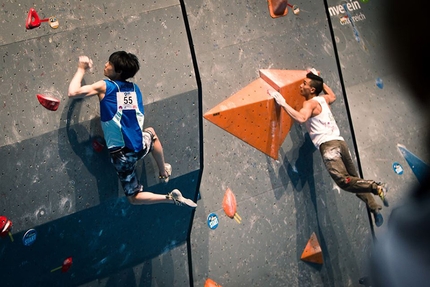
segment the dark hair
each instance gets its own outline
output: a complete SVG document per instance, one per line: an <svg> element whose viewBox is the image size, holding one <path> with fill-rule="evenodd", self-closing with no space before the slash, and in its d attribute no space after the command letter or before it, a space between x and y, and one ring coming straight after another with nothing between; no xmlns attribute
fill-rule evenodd
<svg viewBox="0 0 430 287"><path fill-rule="evenodd" d="M140 67L138 59L134 54L128 53L124 51L119 51L112 53L109 58L109 62L114 66L115 70L117 73L121 73L121 78L122 80L126 80L133 77L136 74Z"/></svg>
<svg viewBox="0 0 430 287"><path fill-rule="evenodd" d="M308 78L312 80L310 81L309 85L314 88L315 88L315 94L318 95L320 94L323 89L323 79L320 77L311 72L310 72L306 74L307 79Z"/></svg>

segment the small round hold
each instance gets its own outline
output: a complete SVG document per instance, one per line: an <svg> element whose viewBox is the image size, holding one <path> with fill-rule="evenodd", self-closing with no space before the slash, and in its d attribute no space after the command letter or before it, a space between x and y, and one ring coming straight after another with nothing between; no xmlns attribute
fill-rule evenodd
<svg viewBox="0 0 430 287"><path fill-rule="evenodd" d="M57 18L53 16L49 18L49 26L50 24L51 28L56 29L59 27L59 23L57 19L55 19Z"/></svg>
<svg viewBox="0 0 430 287"><path fill-rule="evenodd" d="M300 10L298 6L297 5L293 5L293 13L294 15L298 15L300 12Z"/></svg>
<svg viewBox="0 0 430 287"><path fill-rule="evenodd" d="M95 151L97 152L101 152L103 150L104 146L104 144L103 144L101 139L95 138L94 138L92 142L92 146Z"/></svg>
<svg viewBox="0 0 430 287"><path fill-rule="evenodd" d="M217 228L219 224L219 219L216 213L210 213L207 218L207 224L209 227L209 228L213 230Z"/></svg>
<svg viewBox="0 0 430 287"><path fill-rule="evenodd" d="M37 235L37 233L35 229L29 229L23 236L22 241L25 246L29 246L33 244L35 242Z"/></svg>

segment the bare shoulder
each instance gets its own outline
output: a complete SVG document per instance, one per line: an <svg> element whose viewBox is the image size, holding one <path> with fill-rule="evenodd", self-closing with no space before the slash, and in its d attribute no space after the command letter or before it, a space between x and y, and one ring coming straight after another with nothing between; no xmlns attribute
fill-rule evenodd
<svg viewBox="0 0 430 287"><path fill-rule="evenodd" d="M304 106L306 103L307 108L311 111L311 115L312 117L316 116L320 114L322 110L322 108L320 104L317 99L316 99L313 98L306 101L305 100Z"/></svg>
<svg viewBox="0 0 430 287"><path fill-rule="evenodd" d="M317 99L313 98L310 99L305 101L303 105L313 109L314 108L320 105L319 104L319 103Z"/></svg>
<svg viewBox="0 0 430 287"><path fill-rule="evenodd" d="M101 92L105 92L106 90L106 82L104 80L100 80L92 84L93 88L98 91Z"/></svg>

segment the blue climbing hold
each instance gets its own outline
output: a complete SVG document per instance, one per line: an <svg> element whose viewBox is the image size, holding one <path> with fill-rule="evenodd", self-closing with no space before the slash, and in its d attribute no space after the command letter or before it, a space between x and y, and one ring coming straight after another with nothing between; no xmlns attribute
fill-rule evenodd
<svg viewBox="0 0 430 287"><path fill-rule="evenodd" d="M381 78L377 78L376 81L376 86L381 89L383 89L384 85L384 84Z"/></svg>
<svg viewBox="0 0 430 287"><path fill-rule="evenodd" d="M424 162L414 154L408 150L407 150L405 146L398 144L397 147L408 163L413 172L420 183L423 183L427 175L429 174L430 170L430 166Z"/></svg>

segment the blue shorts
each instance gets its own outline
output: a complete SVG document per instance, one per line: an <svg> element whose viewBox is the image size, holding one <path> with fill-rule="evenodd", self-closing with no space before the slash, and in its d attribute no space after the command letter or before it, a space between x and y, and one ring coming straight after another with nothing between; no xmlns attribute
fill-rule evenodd
<svg viewBox="0 0 430 287"><path fill-rule="evenodd" d="M145 144L145 149L138 152L135 152L126 147L120 148L110 152L111 161L114 166L116 170L123 189L126 196L133 196L139 192L143 191L143 187L140 183L136 175L136 168L137 162L148 154L153 148L154 136L151 132L146 130L142 133Z"/></svg>

